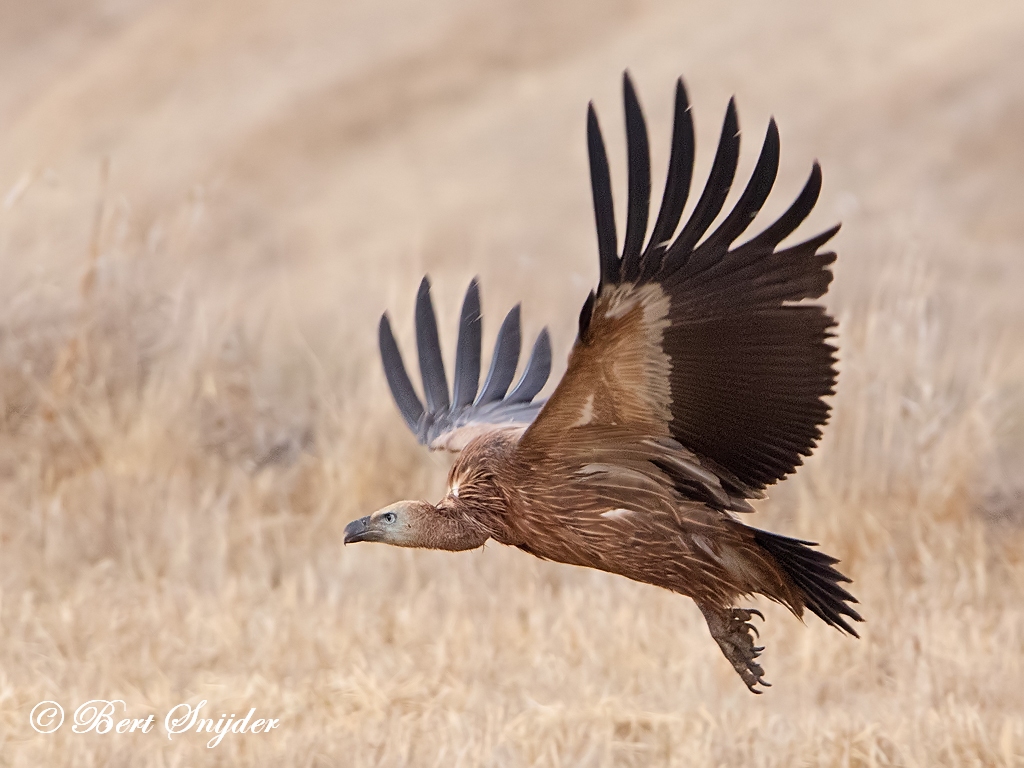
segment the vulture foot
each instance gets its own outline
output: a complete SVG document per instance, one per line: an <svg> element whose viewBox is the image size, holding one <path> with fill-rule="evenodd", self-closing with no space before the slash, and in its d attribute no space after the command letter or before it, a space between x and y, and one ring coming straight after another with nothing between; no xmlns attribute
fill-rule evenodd
<svg viewBox="0 0 1024 768"><path fill-rule="evenodd" d="M749 620L755 615L764 621L763 613L755 609L742 609L738 608L724 609L716 607L701 606L712 636L750 691L756 694L764 693L755 686L771 687L763 678L765 670L755 661L764 649L754 644L759 632Z"/></svg>

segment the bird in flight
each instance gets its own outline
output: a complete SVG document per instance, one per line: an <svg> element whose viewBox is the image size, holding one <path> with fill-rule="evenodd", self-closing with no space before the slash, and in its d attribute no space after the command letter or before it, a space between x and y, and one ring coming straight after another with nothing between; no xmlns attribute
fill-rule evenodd
<svg viewBox="0 0 1024 768"><path fill-rule="evenodd" d="M684 84L677 80L671 150L663 200L648 238L651 179L647 128L629 73L623 84L628 162L628 196L624 238L619 251L607 156L593 104L587 112L587 136L600 268L599 284L584 301L566 372L546 402L535 399L551 374L551 345L546 329L539 335L520 379L510 392L520 355L519 307L509 312L499 331L488 373L481 389L481 307L477 280L470 283L461 311L452 391L448 385L427 278L420 284L414 318L425 406L411 383L386 314L380 319L379 342L386 378L402 416L422 444L459 453L449 473L447 494L438 504L404 500L348 524L343 540L455 551L475 549L491 539L548 560L607 571L691 597L703 613L712 636L751 692L766 685L752 618L761 612L735 605L745 596L760 594L789 608L799 618L806 608L828 624L857 637L849 621L862 621L833 558L814 548L816 544L751 527L738 519L770 485L795 471L817 443L831 407L822 399L834 392L836 348L829 343L836 322L816 300L828 291L835 252L818 250L839 230L837 226L790 247L778 247L810 213L819 195L822 177L818 163L790 208L757 235L735 246L762 206L775 182L779 160L779 133L772 119L752 176L731 211L707 234L722 210L736 173L740 135L734 101L729 103L709 178L684 225L678 226L689 194L694 161L694 130Z"/></svg>

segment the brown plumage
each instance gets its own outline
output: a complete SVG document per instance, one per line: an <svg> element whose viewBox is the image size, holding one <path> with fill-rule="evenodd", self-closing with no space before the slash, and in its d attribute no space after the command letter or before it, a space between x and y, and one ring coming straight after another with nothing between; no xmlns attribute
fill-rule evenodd
<svg viewBox="0 0 1024 768"><path fill-rule="evenodd" d="M821 306L805 302L827 292L835 253L818 251L839 227L782 250L776 248L804 220L816 202L822 179L817 164L793 205L762 233L733 248L768 196L778 168L778 131L771 120L755 171L733 209L710 235L704 236L722 209L737 167L739 136L734 103L730 103L708 183L685 224L676 232L689 190L693 163L693 129L683 82L677 83L672 152L663 202L646 247L651 182L646 126L628 74L624 86L629 166L629 193L625 239L619 256L606 154L593 107L588 111L588 140L600 262L600 281L583 306L566 373L547 402L534 402L551 369L547 332L541 333L519 385L507 396L520 354L518 307L503 323L484 390L477 396L480 367L480 306L476 280L471 284L461 315L453 403L448 388L426 279L417 301L416 324L426 409L411 384L385 315L381 324L381 349L390 386L404 418L425 444L462 451L450 471L448 495L438 504L402 501L347 526L344 539L451 550L473 549L492 539L549 560L599 569L693 597L725 655L752 691L765 683L750 619L758 611L733 607L740 596L761 594L788 607L798 617L806 607L828 624L857 636L847 619L861 621L833 559L806 542L751 528L736 518L765 487L793 472L813 449L830 409L822 399L833 392L835 348L828 343L834 322Z"/></svg>

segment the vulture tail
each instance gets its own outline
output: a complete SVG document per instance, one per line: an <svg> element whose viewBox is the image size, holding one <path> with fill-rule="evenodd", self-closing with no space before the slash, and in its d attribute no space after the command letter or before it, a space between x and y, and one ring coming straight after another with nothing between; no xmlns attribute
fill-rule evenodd
<svg viewBox="0 0 1024 768"><path fill-rule="evenodd" d="M784 536L753 528L754 541L770 554L800 592L806 607L825 622L854 636L860 637L843 616L859 622L864 620L850 604L859 602L840 584L852 581L833 567L839 560L812 548L815 543Z"/></svg>

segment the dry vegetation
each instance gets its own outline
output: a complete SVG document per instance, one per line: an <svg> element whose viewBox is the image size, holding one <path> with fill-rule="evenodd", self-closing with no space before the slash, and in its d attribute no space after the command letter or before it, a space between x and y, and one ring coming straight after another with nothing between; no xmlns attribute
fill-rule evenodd
<svg viewBox="0 0 1024 768"><path fill-rule="evenodd" d="M375 3L153 0L45 1L0 9L0 443L0 765L812 765L847 766L1024 765L1024 101L1024 9L1013 3L878 2L840 11L805 3L631 2ZM374 352L376 316L387 306L408 336L415 283L430 270L448 334L468 277L482 275L487 333L510 304L522 297L528 333L549 322L560 355L569 349L579 302L596 276L583 143L583 105L596 96L612 147L620 146L618 75L631 66L651 121L655 168L664 168L672 78L687 75L697 120L701 173L728 94L737 92L747 139L741 174L770 112L779 119L785 155L773 213L789 200L816 155L825 167L825 195L808 229L844 220L832 307L841 320L841 378L832 421L818 453L761 506L760 525L815 540L844 560L867 620L859 643L765 605L769 693L751 697L724 661L690 601L618 578L543 562L497 546L459 555L340 545L344 522L395 498L438 495L446 460L421 453L390 403ZM74 735L33 733L27 715L37 701L54 698L68 709L95 697L125 699L130 716L162 715L182 700L283 718L272 734L229 737L213 751L195 734Z"/></svg>

